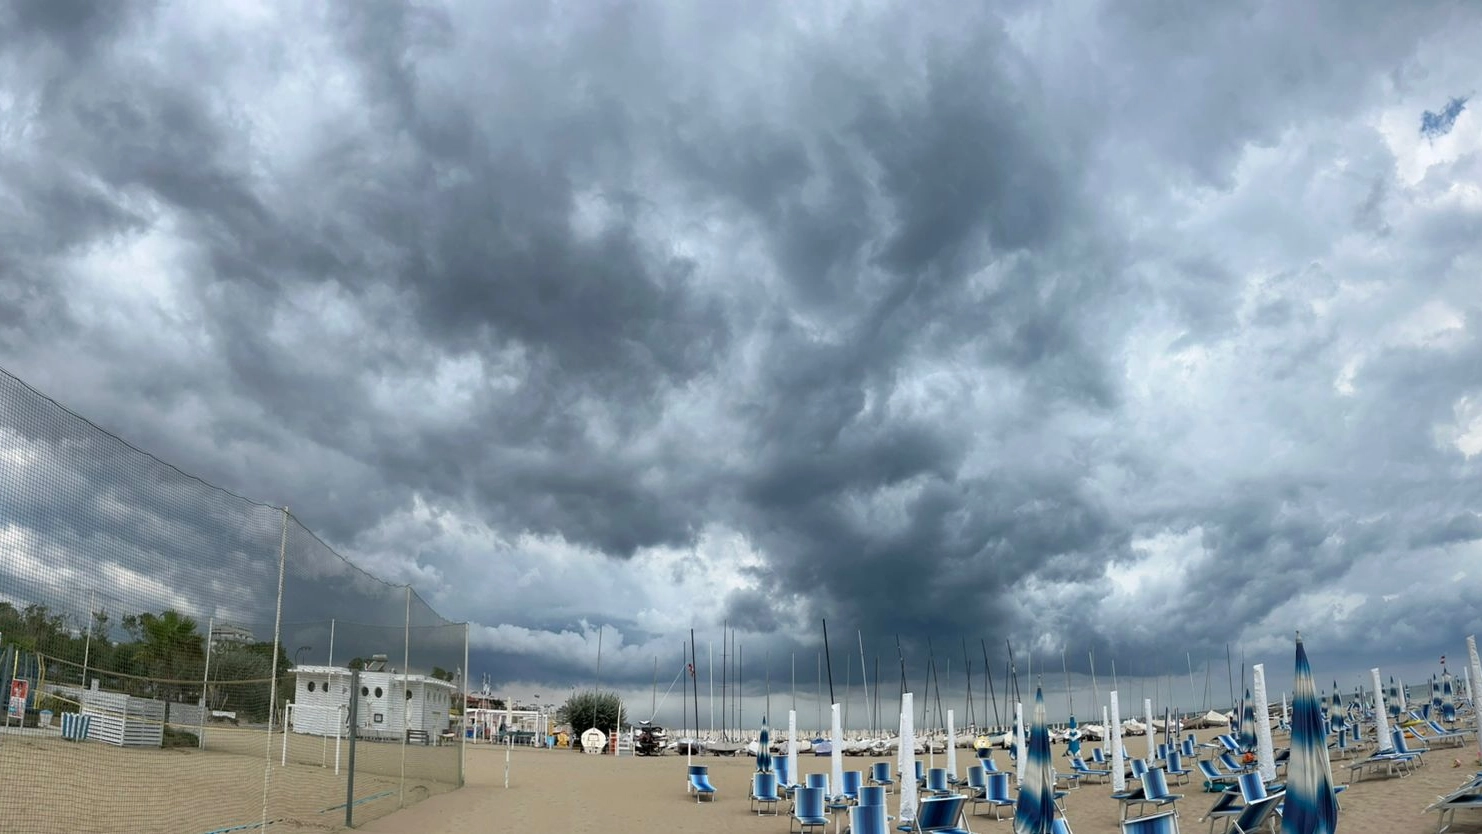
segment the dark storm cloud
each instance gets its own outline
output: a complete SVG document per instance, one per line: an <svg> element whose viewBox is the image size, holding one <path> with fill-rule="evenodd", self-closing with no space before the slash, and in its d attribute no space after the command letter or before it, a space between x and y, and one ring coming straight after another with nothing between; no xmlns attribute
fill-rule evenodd
<svg viewBox="0 0 1482 834"><path fill-rule="evenodd" d="M644 642L727 618L776 654L811 648L820 616L885 642L900 634L916 669L927 633L988 638L997 665L1004 637L1045 652L1067 644L1122 658L1205 653L1327 589L1375 594L1363 566L1408 552L1463 547L1477 539L1475 459L1463 453L1476 390L1476 293L1462 280L1479 216L1447 188L1475 173L1475 151L1438 164L1416 184L1372 121L1440 55L1427 38L1476 28L1466 13L1368 3L1175 9L1136 4L1066 10L932 4L814 19L790 6L607 5L569 20L536 3L494 8L383 3L229 18L233 11L26 3L0 16L0 344L12 369L152 451L212 481L283 504L333 543L426 590L439 613L496 626L477 646L513 680L578 679L592 646L582 607L595 607L626 636L610 680L645 681ZM76 460L48 512L95 490L168 516L114 472ZM304 585L292 607L342 613L354 602ZM1350 253L1383 245L1387 277L1375 281ZM158 532L119 525L116 536L168 556ZM1426 328L1460 318L1441 348ZM714 545L715 530L737 532L746 547Z"/></svg>

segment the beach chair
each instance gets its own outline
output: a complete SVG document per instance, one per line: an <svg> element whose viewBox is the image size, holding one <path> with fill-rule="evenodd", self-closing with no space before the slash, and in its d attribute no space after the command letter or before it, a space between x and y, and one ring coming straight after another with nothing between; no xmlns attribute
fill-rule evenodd
<svg viewBox="0 0 1482 834"><path fill-rule="evenodd" d="M687 793L695 793L697 803L703 798L713 801L716 793L715 787L710 783L708 775L708 766L700 765L689 765L686 785Z"/></svg>
<svg viewBox="0 0 1482 834"><path fill-rule="evenodd" d="M1409 756L1415 766L1424 766L1424 758L1420 754L1428 750L1428 746L1421 742L1421 749L1411 749L1406 738L1406 732L1398 727L1390 731L1395 751L1402 756Z"/></svg>
<svg viewBox="0 0 1482 834"><path fill-rule="evenodd" d="M1131 759L1129 762L1131 779L1140 779L1149 769L1148 763L1142 759Z"/></svg>
<svg viewBox="0 0 1482 834"><path fill-rule="evenodd" d="M1396 727L1391 731L1394 738L1396 750L1402 754L1417 754L1429 751L1429 744L1427 739L1415 732L1415 727L1405 728ZM1419 757L1418 762L1423 764L1424 759Z"/></svg>
<svg viewBox="0 0 1482 834"><path fill-rule="evenodd" d="M1063 816L1058 816L1053 819L1051 823L1051 834L1073 834L1068 822Z"/></svg>
<svg viewBox="0 0 1482 834"><path fill-rule="evenodd" d="M1127 820L1129 808L1132 804L1140 802L1144 794L1144 787L1140 782L1130 783L1124 791L1115 791L1111 794L1111 798L1117 800L1119 804L1119 819Z"/></svg>
<svg viewBox="0 0 1482 834"><path fill-rule="evenodd" d="M1431 730L1430 740L1441 742L1453 743L1459 746L1464 746L1468 737L1474 734L1474 730L1467 729L1463 730L1448 730L1442 727L1434 720L1426 722L1426 726Z"/></svg>
<svg viewBox="0 0 1482 834"><path fill-rule="evenodd" d="M1199 760L1194 763L1205 780L1205 792L1211 792L1223 790L1235 783L1238 777L1234 774L1222 773L1212 760Z"/></svg>
<svg viewBox="0 0 1482 834"><path fill-rule="evenodd" d="M925 764L919 760L914 760L914 777L919 788L924 788L926 783Z"/></svg>
<svg viewBox="0 0 1482 834"><path fill-rule="evenodd" d="M763 809L770 807L773 815L778 814L777 805L782 799L778 791L778 785L777 774L770 772L759 772L753 774L750 796L751 809L760 815Z"/></svg>
<svg viewBox="0 0 1482 834"><path fill-rule="evenodd" d="M1210 824L1210 834L1214 833L1215 822L1219 820L1225 820L1227 829L1229 819L1237 816L1244 811L1245 806L1242 800L1242 794L1239 790L1230 789L1222 792L1218 795L1214 804L1200 821L1208 820Z"/></svg>
<svg viewBox="0 0 1482 834"><path fill-rule="evenodd" d="M1157 814L1131 819L1124 819L1120 822L1122 834L1179 834L1177 816L1172 812L1165 812Z"/></svg>
<svg viewBox="0 0 1482 834"><path fill-rule="evenodd" d="M1190 734L1185 737L1181 744L1181 751L1184 757L1194 761L1198 756L1196 749L1196 738L1194 734Z"/></svg>
<svg viewBox="0 0 1482 834"><path fill-rule="evenodd" d="M986 804L994 810L996 819L1001 819L1000 809L1004 807L1014 807L1016 801L1010 794L1008 775L1005 771L984 774L984 787L981 793L972 796L972 813L977 815L977 806Z"/></svg>
<svg viewBox="0 0 1482 834"><path fill-rule="evenodd" d="M927 798L920 802L916 818L911 829L918 834L972 834L968 829L958 826L958 822L963 819L962 807L966 798L960 795Z"/></svg>
<svg viewBox="0 0 1482 834"><path fill-rule="evenodd" d="M1103 750L1099 747L1092 748L1093 762L1100 767L1107 767L1110 763Z"/></svg>
<svg viewBox="0 0 1482 834"><path fill-rule="evenodd" d="M824 789L816 787L800 787L794 794L794 807L790 818L789 831L803 832L816 829L826 829L829 821L825 813L825 804Z"/></svg>
<svg viewBox="0 0 1482 834"><path fill-rule="evenodd" d="M1145 772L1141 777L1143 791L1141 796L1135 800L1140 814L1143 807L1150 804L1158 808L1169 806L1176 814L1177 810L1176 802L1184 795L1171 793L1168 789L1164 772L1161 768L1152 768Z"/></svg>
<svg viewBox="0 0 1482 834"><path fill-rule="evenodd" d="M953 792L947 780L947 772L945 768L930 768L927 772L925 790L936 796L943 796L952 794Z"/></svg>
<svg viewBox="0 0 1482 834"><path fill-rule="evenodd" d="M1248 802L1239 814L1232 819L1226 834L1253 834L1266 824L1278 805L1284 798L1284 793L1270 795L1254 802Z"/></svg>
<svg viewBox="0 0 1482 834"><path fill-rule="evenodd" d="M871 765L871 772L868 781L869 785L882 786L888 793L893 790L895 783L891 776L891 763L887 761L885 762L876 762Z"/></svg>
<svg viewBox="0 0 1482 834"><path fill-rule="evenodd" d="M773 769L777 776L777 783L779 794L790 797L792 792L797 786L794 780L793 763L787 755L773 756Z"/></svg>
<svg viewBox="0 0 1482 834"><path fill-rule="evenodd" d="M1423 813L1439 812L1437 834L1443 834L1455 824L1455 812L1462 810L1471 810L1482 811L1482 773L1478 773L1471 780L1449 794L1438 797L1436 801L1424 809Z"/></svg>
<svg viewBox="0 0 1482 834"><path fill-rule="evenodd" d="M890 819L886 814L886 808L883 804L875 805L860 804L849 809L849 834L890 834L888 824Z"/></svg>
<svg viewBox="0 0 1482 834"><path fill-rule="evenodd" d="M858 805L886 805L886 792L883 786L862 786L859 792Z"/></svg>
<svg viewBox="0 0 1482 834"><path fill-rule="evenodd" d="M1183 767L1182 762L1182 754L1177 750L1169 750L1167 760L1166 773L1182 783L1187 784L1193 772Z"/></svg>
<svg viewBox="0 0 1482 834"><path fill-rule="evenodd" d="M1238 761L1230 751L1221 752L1217 757L1218 761L1228 771L1236 774L1244 772L1251 768Z"/></svg>
<svg viewBox="0 0 1482 834"><path fill-rule="evenodd" d="M991 756L980 759L980 763L986 773L994 772L998 772L999 769L994 759Z"/></svg>
<svg viewBox="0 0 1482 834"><path fill-rule="evenodd" d="M816 773L805 775L805 787L821 789L827 799L829 795L829 774L825 773Z"/></svg>
<svg viewBox="0 0 1482 834"><path fill-rule="evenodd" d="M1215 740L1219 746L1223 748L1226 753L1238 753L1241 751L1240 744L1233 734L1221 734L1216 736Z"/></svg>
<svg viewBox="0 0 1482 834"><path fill-rule="evenodd" d="M1071 761L1072 772L1083 778L1097 778L1103 784L1109 779L1110 773L1110 769L1090 768L1081 757L1073 757Z"/></svg>
<svg viewBox="0 0 1482 834"><path fill-rule="evenodd" d="M981 794L985 786L985 774L983 768L979 765L973 765L968 768L966 779L957 786L958 790L963 793L970 799L974 798Z"/></svg>
<svg viewBox="0 0 1482 834"><path fill-rule="evenodd" d="M852 770L842 772L842 784L839 795L852 802L857 802L863 781L863 771Z"/></svg>

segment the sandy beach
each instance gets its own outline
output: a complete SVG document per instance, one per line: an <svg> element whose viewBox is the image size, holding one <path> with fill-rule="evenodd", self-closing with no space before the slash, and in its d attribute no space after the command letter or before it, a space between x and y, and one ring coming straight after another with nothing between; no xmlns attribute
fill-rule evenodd
<svg viewBox="0 0 1482 834"><path fill-rule="evenodd" d="M714 803L697 803L685 790L686 757L672 755L656 758L590 756L568 750L512 749L509 788L504 788L506 748L480 744L467 747L467 785L462 789L417 774L455 774L457 747L406 748L408 780L400 786L401 745L361 744L355 794L357 831L407 834L519 833L559 831L571 834L639 834L669 830L739 834L781 834L788 830L788 816L758 816L750 811L747 795L755 760L749 757L702 757L720 794ZM242 732L234 739L217 732L217 750L143 750L64 742L54 737L7 735L0 739L0 772L6 773L7 809L0 821L0 833L67 834L78 831L202 834L260 822L265 757L271 755L269 832L341 830L346 782L333 773L332 750L317 738L290 736L289 765L280 766L282 736L277 736L270 754L258 733ZM1352 834L1419 834L1436 830L1436 815L1421 813L1427 804L1461 784L1477 771L1475 746L1439 748L1424 754L1425 765L1406 777L1367 777L1342 794L1341 829ZM1119 808L1106 785L1089 784L1069 792L1065 805L1074 834L1115 834ZM1216 799L1197 782L1171 787L1186 797L1178 803L1182 832L1208 832L1203 816ZM986 810L968 821L973 832L1012 832L1010 812L999 822ZM1482 812L1458 817L1455 833L1482 832ZM829 758L804 755L802 773L828 773ZM845 770L867 770L874 757L845 757ZM1125 744L1134 755L1146 750L1143 737L1129 737ZM1338 759L1333 766L1339 784L1348 780L1346 761ZM958 768L965 773L972 752L961 750ZM1001 768L1011 765L1005 750L994 752Z"/></svg>
<svg viewBox="0 0 1482 834"><path fill-rule="evenodd" d="M697 804L685 791L685 757L615 758L570 752L516 749L510 759L510 788L503 788L505 757L502 749L481 746L468 749L468 787L433 798L364 825L361 830L386 834L435 834L476 831L494 834L560 831L572 834L632 834L667 830L743 834L781 834L789 829L787 816L758 816L750 811L747 796L754 760L747 758L705 758L719 795L714 803ZM1475 746L1464 748L1439 748L1424 755L1425 765L1406 777L1368 777L1341 794L1340 830L1357 834L1417 834L1436 830L1436 814L1422 814L1422 809L1439 795L1448 792L1477 772ZM1067 817L1075 834L1113 834L1118 831L1118 804L1109 798L1109 786L1089 784L1070 792L1066 801ZM1196 783L1172 787L1186 797L1178 803L1181 832L1206 832L1210 825L1201 819L1215 800ZM1011 813L999 822L984 808L985 815L969 817L973 832L1012 832ZM1482 832L1482 814L1459 815L1455 832ZM803 773L828 772L828 758L803 756ZM872 757L845 758L845 769L867 769ZM1348 769L1342 759L1333 764L1338 783L1347 781ZM1143 737L1127 738L1128 750L1135 754L1143 750ZM971 753L962 751L958 766L965 771ZM1002 767L1009 761L1005 750L995 754Z"/></svg>

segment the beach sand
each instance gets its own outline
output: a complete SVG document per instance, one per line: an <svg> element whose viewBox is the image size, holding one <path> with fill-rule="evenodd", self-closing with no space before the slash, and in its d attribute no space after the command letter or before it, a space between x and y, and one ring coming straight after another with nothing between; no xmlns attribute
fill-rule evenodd
<svg viewBox="0 0 1482 834"><path fill-rule="evenodd" d="M784 834L788 829L788 816L759 816L749 811L748 791L755 760L746 757L697 759L708 766L719 796L715 802L698 804L685 791L685 757L635 758L586 755L566 750L515 749L510 758L510 788L504 789L505 752L501 747L469 746L467 786L365 824L360 830L385 834L437 834L457 832L599 834L646 834L653 831L690 831L711 834ZM1421 814L1426 805L1458 786L1478 770L1476 745L1465 748L1439 748L1425 755L1426 765L1407 777L1368 777L1341 795L1340 831L1352 834L1417 834L1436 830L1436 814ZM1066 801L1067 817L1075 834L1113 834L1119 832L1117 803L1109 798L1109 786L1089 784L1070 792ZM1182 832L1207 832L1210 824L1200 820L1216 799L1196 783L1172 787L1186 797L1178 803ZM984 807L985 814L968 818L973 832L1012 832L1011 812L1000 822ZM1482 832L1482 813L1460 814L1455 832ZM803 773L828 773L828 757L802 756ZM872 757L845 757L845 770L868 770ZM1134 755L1146 749L1143 737L1130 737L1125 744ZM1349 770L1341 759L1333 765L1338 783L1346 782ZM959 768L965 772L972 753L960 751ZM1005 750L994 753L1001 768L1010 763ZM1454 759L1462 760L1462 768L1451 767ZM894 796L886 798L894 815ZM1285 746L1285 737L1277 738L1277 747Z"/></svg>
<svg viewBox="0 0 1482 834"><path fill-rule="evenodd" d="M358 746L357 830L406 834L480 833L647 834L653 831L691 831L712 834L785 834L788 816L757 816L749 811L747 796L754 758L702 757L720 794L714 803L697 804L685 791L686 757L636 758L586 755L572 750L510 750L510 787L504 788L505 748L480 744L467 747L467 786L454 791L446 778L456 778L457 746L425 748L369 743ZM337 831L344 821L345 781L333 772L333 745L315 737L289 736L289 766L280 767L282 735L267 749L261 732L212 730L214 750L138 750L12 734L0 736L0 769L4 793L0 833L71 834L81 831L197 834L260 822L265 760L272 760L270 817L272 832ZM1425 754L1426 765L1410 777L1369 777L1341 795L1340 830L1352 834L1419 834L1436 830L1436 814L1421 814L1426 805L1476 773L1476 747L1437 749ZM1108 786L1089 784L1068 793L1067 815L1075 834L1114 834L1119 810ZM1178 804L1182 832L1206 832L1210 827L1200 819L1215 800L1196 783L1171 787L1186 796ZM1011 814L996 822L990 812L968 819L973 832L1012 832ZM1461 814L1455 832L1482 832L1482 813ZM828 773L829 759L804 755L802 773ZM845 757L845 770L867 770L874 757ZM1134 755L1146 750L1142 736L1125 740ZM1338 782L1347 781L1348 769L1340 759L1334 767ZM971 763L971 751L962 750L958 758L961 772ZM404 790L398 780L405 752L408 777ZM1001 768L1011 765L1005 750L994 752ZM893 815L897 799L887 798Z"/></svg>

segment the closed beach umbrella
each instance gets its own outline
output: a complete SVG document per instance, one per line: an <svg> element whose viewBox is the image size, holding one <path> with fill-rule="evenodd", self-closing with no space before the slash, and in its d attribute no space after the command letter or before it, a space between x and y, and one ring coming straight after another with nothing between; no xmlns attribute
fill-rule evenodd
<svg viewBox="0 0 1482 834"><path fill-rule="evenodd" d="M1322 726L1322 707L1318 700L1310 666L1299 633L1296 642L1294 696L1290 756L1287 767L1287 785L1282 820L1282 834L1333 834L1337 828L1338 813L1325 737Z"/></svg>
<svg viewBox="0 0 1482 834"><path fill-rule="evenodd" d="M1042 690L1037 687L1033 712L1033 718L1014 816L1014 834L1051 834L1054 816L1054 778L1051 763L1051 755Z"/></svg>
<svg viewBox="0 0 1482 834"><path fill-rule="evenodd" d="M898 815L902 826L908 826L916 819L918 809L914 746L915 738L912 715L914 711L913 701L914 697L913 693L907 692L901 695L901 709L898 757L899 801Z"/></svg>
<svg viewBox="0 0 1482 834"><path fill-rule="evenodd" d="M1441 682L1441 713L1443 720L1453 724L1456 720L1456 710L1453 681L1453 676L1448 671L1443 674Z"/></svg>
<svg viewBox="0 0 1482 834"><path fill-rule="evenodd" d="M1248 752L1253 752L1258 744L1255 732L1255 716L1251 693L1248 688L1245 693L1244 705L1241 711L1241 722L1239 738L1239 744L1242 750Z"/></svg>
<svg viewBox="0 0 1482 834"><path fill-rule="evenodd" d="M770 753L770 736L766 716L763 715L756 757L756 764L757 772L768 773L772 771L772 757Z"/></svg>
<svg viewBox="0 0 1482 834"><path fill-rule="evenodd" d="M1069 754L1073 757L1081 756L1081 732L1078 728L1075 717L1072 713L1069 720L1068 745Z"/></svg>

